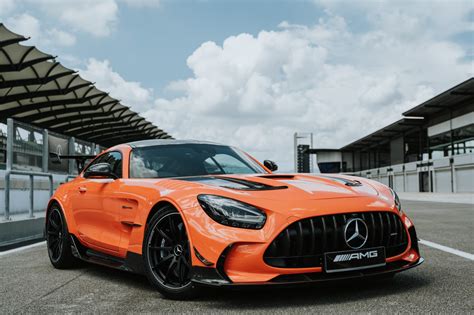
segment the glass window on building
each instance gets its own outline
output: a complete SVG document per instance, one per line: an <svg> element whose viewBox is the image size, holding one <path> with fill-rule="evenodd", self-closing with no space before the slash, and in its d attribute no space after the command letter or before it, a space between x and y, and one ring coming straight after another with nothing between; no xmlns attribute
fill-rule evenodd
<svg viewBox="0 0 474 315"><path fill-rule="evenodd" d="M93 152L93 145L89 143L76 140L75 145L74 143L75 151L74 155L95 155ZM78 173L79 171L77 167L77 164L74 164L74 173ZM84 161L84 166L86 166L91 160L92 159L88 159Z"/></svg>
<svg viewBox="0 0 474 315"><path fill-rule="evenodd" d="M59 156L64 155L69 155L68 138L59 134L55 134L50 132L48 138L48 144L49 152L55 154ZM49 159L48 168L49 172L56 173L61 173L66 174L69 170L69 160L63 159L58 160L54 159Z"/></svg>
<svg viewBox="0 0 474 315"><path fill-rule="evenodd" d="M13 145L13 166L17 169L39 171L43 170L42 169L43 134L34 128L24 125L15 125L14 129L15 131Z"/></svg>
<svg viewBox="0 0 474 315"><path fill-rule="evenodd" d="M449 131L430 137L430 150L433 158L439 158L454 155L474 153L474 124L470 124L453 130L452 133L452 140L451 137L451 132Z"/></svg>
<svg viewBox="0 0 474 315"><path fill-rule="evenodd" d="M75 154L82 155L92 155L93 148L91 144L79 142L76 142L75 145Z"/></svg>

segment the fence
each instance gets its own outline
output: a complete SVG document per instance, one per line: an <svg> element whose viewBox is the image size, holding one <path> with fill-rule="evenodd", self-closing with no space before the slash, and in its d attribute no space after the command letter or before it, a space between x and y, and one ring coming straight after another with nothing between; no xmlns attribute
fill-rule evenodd
<svg viewBox="0 0 474 315"><path fill-rule="evenodd" d="M99 147L94 144L76 140L72 137L51 133L47 130L38 128L9 118L1 133L2 143L1 150L4 157L0 159L0 169L6 169L0 172L0 193L4 192L3 201L0 205L0 214L7 220L11 220L11 214L28 213L28 217L33 218L36 207L35 199L39 198L41 203L45 203L57 185L72 178L77 171L74 161L62 161L62 164L52 164L49 158L49 152L65 155L82 154L91 152L96 153ZM44 181L37 181L37 178L44 178L48 179L47 188ZM4 180L4 190L2 186L2 176ZM39 207L44 210L46 205ZM23 179L27 177L28 184ZM16 198L11 198L13 193Z"/></svg>

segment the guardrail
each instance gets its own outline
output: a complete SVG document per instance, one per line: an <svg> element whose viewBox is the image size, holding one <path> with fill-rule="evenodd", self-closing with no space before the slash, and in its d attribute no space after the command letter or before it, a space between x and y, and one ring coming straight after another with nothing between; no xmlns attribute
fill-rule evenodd
<svg viewBox="0 0 474 315"><path fill-rule="evenodd" d="M69 181L74 179L79 175L68 175L65 180L65 182L69 182Z"/></svg>
<svg viewBox="0 0 474 315"><path fill-rule="evenodd" d="M345 174L370 178L378 181L393 188L398 192L423 192L452 193L470 193L474 192L474 188L472 178L474 178L474 153L468 153L424 161L419 161L393 165L374 169L369 169Z"/></svg>
<svg viewBox="0 0 474 315"><path fill-rule="evenodd" d="M54 188L53 183L53 176L51 173L33 172L29 171L11 170L7 170L5 174L5 210L4 219L9 221L10 217L10 193L11 175L29 176L30 181L29 190L29 199L30 203L29 212L29 217L34 219L34 177L48 177L50 186L49 189L50 196L52 196Z"/></svg>

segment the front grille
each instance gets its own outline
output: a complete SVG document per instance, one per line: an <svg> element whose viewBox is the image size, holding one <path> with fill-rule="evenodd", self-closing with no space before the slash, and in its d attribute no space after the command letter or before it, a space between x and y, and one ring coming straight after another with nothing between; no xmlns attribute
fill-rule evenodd
<svg viewBox="0 0 474 315"><path fill-rule="evenodd" d="M264 253L264 262L271 266L283 268L295 268L318 267L322 266L323 254L329 252L352 250L345 242L344 233L346 222L353 218L359 218L365 221L368 231L368 239L362 248L385 247L386 257L392 257L403 253L407 246L408 241L405 229L399 217L392 212L375 212L353 213L322 216L304 219L293 223L280 233L270 245Z"/></svg>

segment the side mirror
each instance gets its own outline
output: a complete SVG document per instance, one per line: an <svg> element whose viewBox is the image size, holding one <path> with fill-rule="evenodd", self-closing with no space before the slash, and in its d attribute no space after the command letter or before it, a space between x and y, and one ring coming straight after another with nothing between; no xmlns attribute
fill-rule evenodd
<svg viewBox="0 0 474 315"><path fill-rule="evenodd" d="M273 172L274 171L278 170L278 167L276 163L270 160L265 160L264 162L264 166L269 169L269 170Z"/></svg>
<svg viewBox="0 0 474 315"><path fill-rule="evenodd" d="M109 163L98 163L94 165L93 165L86 170L83 177L88 178L94 177L103 178L108 178L117 179L117 177L113 172Z"/></svg>

